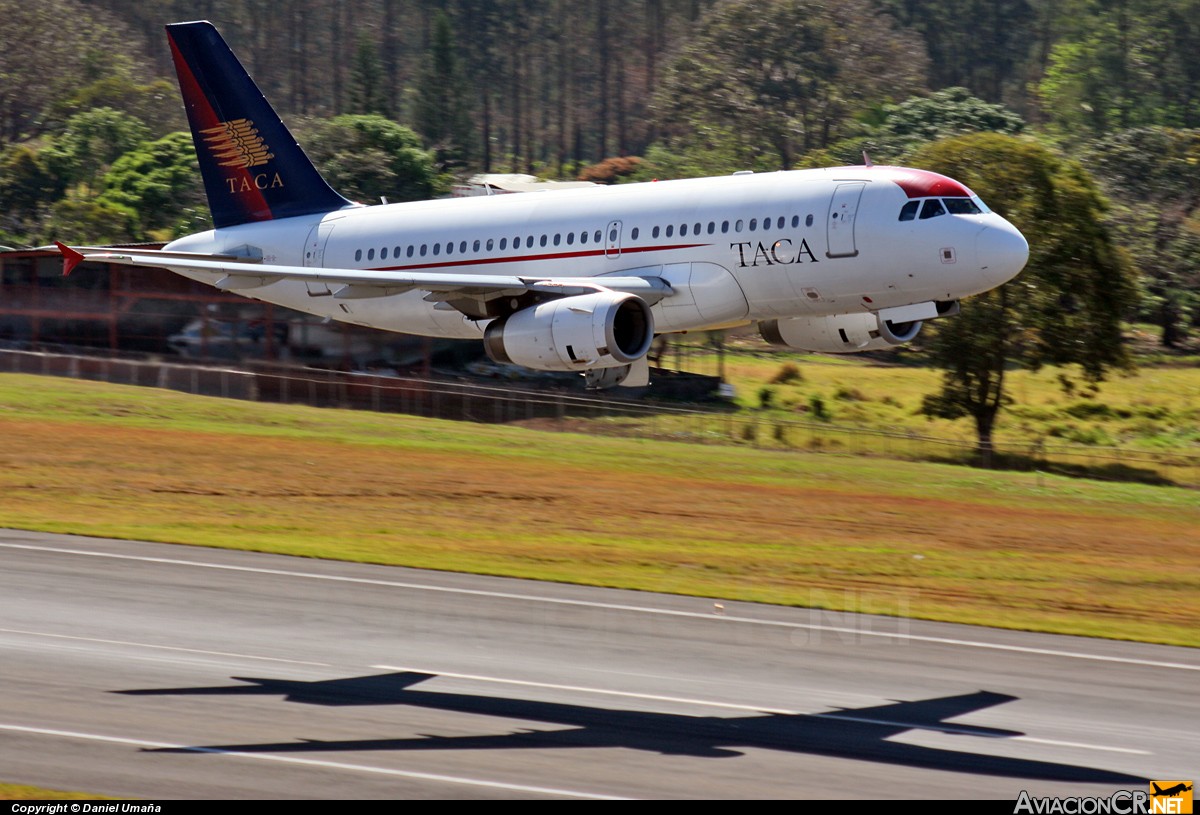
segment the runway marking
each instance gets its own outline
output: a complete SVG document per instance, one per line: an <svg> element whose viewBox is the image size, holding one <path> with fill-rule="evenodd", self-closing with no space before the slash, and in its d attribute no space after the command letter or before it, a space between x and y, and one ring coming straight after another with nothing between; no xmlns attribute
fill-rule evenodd
<svg viewBox="0 0 1200 815"><path fill-rule="evenodd" d="M772 714L843 720L874 725L999 739L1140 755L1152 755L1150 751L1102 745L1052 740L1022 735L1014 736L980 733L965 726L957 726L950 724L913 723L844 715L840 713L811 713L802 711L691 698L578 686L441 671L423 668L383 665L371 665L375 669L431 674L431 678L444 677L522 686L642 699Z"/></svg>
<svg viewBox="0 0 1200 815"><path fill-rule="evenodd" d="M70 731L5 724L0 724L1 731L53 736L155 749L168 749L207 754L214 754L234 757L377 774L421 780L513 791L521 793L531 793L597 800L629 800L621 797L569 790L412 771L261 753L250 753L187 745L110 736Z"/></svg>
<svg viewBox="0 0 1200 815"><path fill-rule="evenodd" d="M546 597L477 589L471 589L375 579L193 561L0 542L0 548L18 549L201 568L407 589L414 590L515 600L553 605L594 608L723 622L850 634L858 636L912 641L1103 662L1200 672L1200 665L1104 655L895 632L883 632L840 626L758 619L727 614L723 615L594 601Z"/></svg>
<svg viewBox="0 0 1200 815"><path fill-rule="evenodd" d="M0 633L9 633L78 641L127 646L151 649L246 659L324 667L332 667L331 663L314 662L280 658L275 658L227 652L197 649L115 640L12 629L0 628Z"/></svg>

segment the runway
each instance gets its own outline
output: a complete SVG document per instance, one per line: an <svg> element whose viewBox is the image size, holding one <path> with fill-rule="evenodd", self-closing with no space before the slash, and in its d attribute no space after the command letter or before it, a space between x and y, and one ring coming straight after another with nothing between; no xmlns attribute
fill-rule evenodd
<svg viewBox="0 0 1200 815"><path fill-rule="evenodd" d="M1200 654L1198 650L691 598L168 545L0 530L0 780L140 798L778 798L1016 798L1022 789L1033 795L1106 795L1118 789L1145 789L1149 779L1194 779L1200 738Z"/></svg>

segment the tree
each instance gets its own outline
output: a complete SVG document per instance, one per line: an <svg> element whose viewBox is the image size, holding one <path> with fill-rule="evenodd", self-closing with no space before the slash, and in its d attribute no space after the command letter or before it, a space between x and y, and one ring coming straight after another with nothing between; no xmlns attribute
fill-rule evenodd
<svg viewBox="0 0 1200 815"><path fill-rule="evenodd" d="M1027 58L1034 13L1030 0L884 0L883 4L905 26L920 33L929 56L932 87L965 86L971 92L995 103L1002 101L1006 89L1015 84L1020 91L1020 67Z"/></svg>
<svg viewBox="0 0 1200 815"><path fill-rule="evenodd" d="M974 132L994 132L1015 135L1024 130L1024 123L1020 116L1001 105L989 103L971 95L966 88L952 87L924 96L910 98L899 104L885 106L883 110L884 120L872 135L875 140L887 146L888 150L897 155L905 153L924 143Z"/></svg>
<svg viewBox="0 0 1200 815"><path fill-rule="evenodd" d="M1111 131L1151 125L1200 128L1200 17L1195 0L1085 0L1071 17L1074 26L1050 50L1047 70L1038 88L1053 130L1065 141L1072 142Z"/></svg>
<svg viewBox="0 0 1200 815"><path fill-rule="evenodd" d="M0 155L0 226L7 235L27 237L37 232L45 210L51 202L63 194L64 186L47 167L42 155L28 145L13 145Z"/></svg>
<svg viewBox="0 0 1200 815"><path fill-rule="evenodd" d="M212 227L191 134L178 132L144 144L120 157L104 176L102 193L97 199L98 204L122 209L135 214L133 237L140 240L155 238L168 239Z"/></svg>
<svg viewBox="0 0 1200 815"><path fill-rule="evenodd" d="M430 52L419 84L415 115L416 128L435 152L439 166L446 169L460 168L468 161L473 140L471 123L468 113L467 89L455 48L450 20L444 12L439 11L435 18L434 32Z"/></svg>
<svg viewBox="0 0 1200 815"><path fill-rule="evenodd" d="M1130 250L1137 268L1142 272L1145 293L1142 316L1161 327L1161 345L1175 348L1184 337L1185 328L1200 309L1200 129L1182 130L1152 127L1119 132L1102 139L1088 150L1087 162L1107 188L1114 202L1112 219L1124 245Z"/></svg>
<svg viewBox="0 0 1200 815"><path fill-rule="evenodd" d="M386 95L385 80L382 64L374 45L365 34L359 36L349 83L349 111L353 114L391 116L391 107Z"/></svg>
<svg viewBox="0 0 1200 815"><path fill-rule="evenodd" d="M1014 364L1036 369L1044 365L1078 365L1082 379L1094 388L1110 369L1130 364L1121 337L1121 316L1135 304L1136 289L1126 258L1115 244L1104 222L1105 204L1094 181L1077 163L1065 161L1038 144L1007 135L979 133L937 142L915 153L914 164L946 174L970 186L991 208L1011 221L1030 241L1030 259L1024 271L1004 286L963 302L961 316L934 322L928 347L934 360L945 369L940 391L924 398L923 412L943 418L971 417L976 427L980 460L986 467L991 462L995 421L1001 408L1011 401L1004 388L1005 370Z"/></svg>
<svg viewBox="0 0 1200 815"><path fill-rule="evenodd" d="M48 168L66 185L83 184L92 189L114 161L126 153L132 150L148 138L149 130L142 121L126 113L105 106L73 115L66 122L63 132L56 136L42 153Z"/></svg>
<svg viewBox="0 0 1200 815"><path fill-rule="evenodd" d="M420 138L410 129L380 116L346 115L309 124L301 140L314 163L333 187L344 195L364 202L377 203L383 196L392 202L428 199L441 190L441 181L434 166L433 156L422 147Z"/></svg>
<svg viewBox="0 0 1200 815"><path fill-rule="evenodd" d="M925 62L919 42L913 35L895 28L862 0L831 4L808 0L737 0L717 6L705 17L699 31L672 66L657 101L661 125L678 136L681 130L699 133L713 127L734 135L749 153L770 152L779 169L791 168L799 155L837 140L848 117L859 110L911 94L923 85Z"/></svg>

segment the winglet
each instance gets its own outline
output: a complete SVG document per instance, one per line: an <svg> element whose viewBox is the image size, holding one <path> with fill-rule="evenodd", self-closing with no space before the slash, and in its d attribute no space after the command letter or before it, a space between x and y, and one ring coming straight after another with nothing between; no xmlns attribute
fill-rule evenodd
<svg viewBox="0 0 1200 815"><path fill-rule="evenodd" d="M63 277L68 276L79 264L85 260L85 256L79 252L58 241L54 242L63 256Z"/></svg>

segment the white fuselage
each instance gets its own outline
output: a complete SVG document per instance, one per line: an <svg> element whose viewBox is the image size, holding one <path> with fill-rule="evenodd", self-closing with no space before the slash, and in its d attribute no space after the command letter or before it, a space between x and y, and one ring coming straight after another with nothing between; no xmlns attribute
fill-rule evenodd
<svg viewBox="0 0 1200 815"><path fill-rule="evenodd" d="M757 320L865 312L930 301L950 301L996 287L1020 271L1027 247L1013 226L978 202L981 213L900 221L899 212L913 197L890 179L886 168L849 167L651 183L350 208L329 213L239 225L188 236L172 243L167 250L210 253L260 251L265 264L337 268L506 275L526 277L661 277L675 292L652 306L657 333L703 329ZM430 300L420 291L361 299L335 299L327 283L283 280L244 292L247 296L332 319L394 331L440 337L480 338L485 323ZM174 269L194 279L215 284L220 273Z"/></svg>

